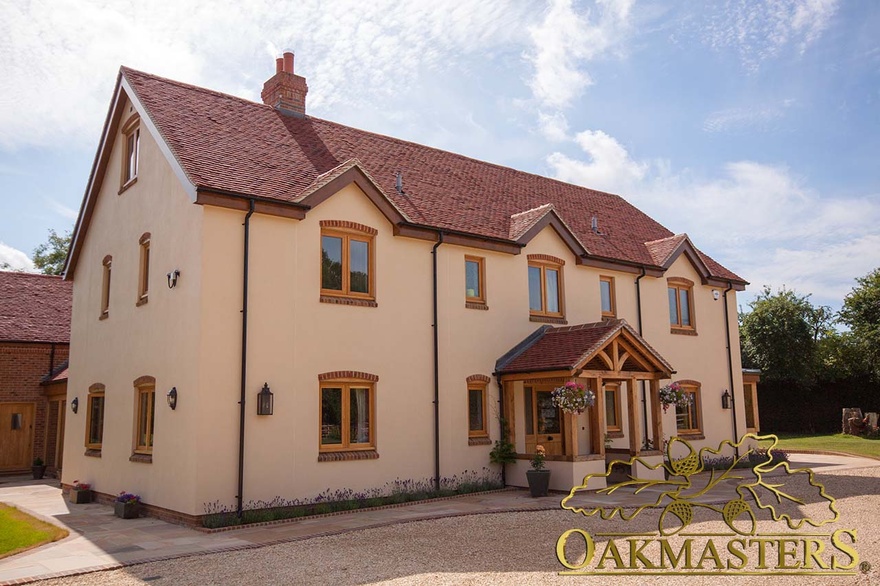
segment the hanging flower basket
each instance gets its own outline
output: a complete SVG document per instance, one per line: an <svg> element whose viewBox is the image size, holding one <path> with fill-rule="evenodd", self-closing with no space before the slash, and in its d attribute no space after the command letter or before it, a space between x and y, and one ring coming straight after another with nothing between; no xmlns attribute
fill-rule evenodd
<svg viewBox="0 0 880 586"><path fill-rule="evenodd" d="M569 381L562 386L557 388L552 391L552 396L553 404L566 413L577 415L582 413L595 404L595 394L581 383L574 381Z"/></svg>
<svg viewBox="0 0 880 586"><path fill-rule="evenodd" d="M659 399L665 414L671 405L683 409L687 408L691 400L691 395L682 391L681 387L677 381L663 387L659 391Z"/></svg>

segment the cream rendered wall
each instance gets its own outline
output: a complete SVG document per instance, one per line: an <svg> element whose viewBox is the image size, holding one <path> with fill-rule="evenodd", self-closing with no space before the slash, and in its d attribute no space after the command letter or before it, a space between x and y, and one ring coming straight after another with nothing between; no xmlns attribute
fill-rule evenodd
<svg viewBox="0 0 880 586"><path fill-rule="evenodd" d="M73 299L68 406L74 397L79 399L79 413L67 412L65 431L65 459L62 482L69 484L76 480L93 484L95 490L113 495L123 490L139 493L147 503L181 511L192 511L197 478L191 472L196 466L197 454L194 429L199 417L199 371L192 366L197 364L200 326L202 207L192 204L145 125L141 125L138 181L119 195L124 140L114 136L110 159L73 277ZM156 378L155 439L152 464L130 462L134 439L135 410L133 381L144 374ZM102 457L84 457L89 385L96 383L106 384ZM149 302L136 308L140 251L139 238L145 232L151 232ZM109 253L113 257L109 317L99 321L103 275L102 259ZM176 412L167 407L165 393L174 385L180 392ZM182 272L176 289L167 288L165 274L176 268ZM133 111L129 104L123 104L123 123Z"/></svg>

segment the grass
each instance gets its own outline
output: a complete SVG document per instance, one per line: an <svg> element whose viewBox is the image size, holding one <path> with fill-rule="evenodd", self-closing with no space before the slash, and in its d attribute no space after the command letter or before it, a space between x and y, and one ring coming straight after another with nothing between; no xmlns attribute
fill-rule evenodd
<svg viewBox="0 0 880 586"><path fill-rule="evenodd" d="M783 434L776 434L779 438L779 447L783 449L798 449L842 452L855 455L876 457L880 458L880 439L855 436L843 434L823 434L813 435Z"/></svg>
<svg viewBox="0 0 880 586"><path fill-rule="evenodd" d="M68 535L68 531L54 525L41 521L14 508L0 503L0 559L44 544L62 539Z"/></svg>

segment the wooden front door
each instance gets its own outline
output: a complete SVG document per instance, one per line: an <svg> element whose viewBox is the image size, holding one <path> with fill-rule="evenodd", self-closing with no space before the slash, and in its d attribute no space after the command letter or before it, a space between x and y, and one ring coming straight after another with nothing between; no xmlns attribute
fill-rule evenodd
<svg viewBox="0 0 880 586"><path fill-rule="evenodd" d="M526 452L530 454L534 453L537 445L543 445L547 455L564 455L564 419L560 410L553 404L551 395L552 387L543 388L534 386L525 386L524 391Z"/></svg>
<svg viewBox="0 0 880 586"><path fill-rule="evenodd" d="M0 471L8 471L29 469L32 464L35 404L31 403L0 403Z"/></svg>

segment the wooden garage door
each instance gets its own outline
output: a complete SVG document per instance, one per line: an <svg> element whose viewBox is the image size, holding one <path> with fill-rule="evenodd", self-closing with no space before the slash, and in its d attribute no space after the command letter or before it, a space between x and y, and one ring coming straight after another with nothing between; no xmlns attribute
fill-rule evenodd
<svg viewBox="0 0 880 586"><path fill-rule="evenodd" d="M0 471L28 469L32 466L32 457L34 430L34 421L35 403L0 403Z"/></svg>

